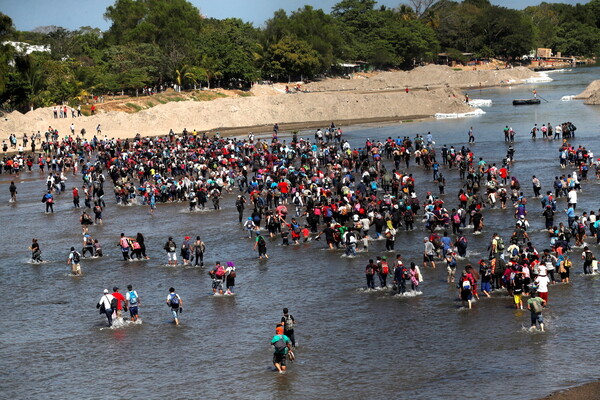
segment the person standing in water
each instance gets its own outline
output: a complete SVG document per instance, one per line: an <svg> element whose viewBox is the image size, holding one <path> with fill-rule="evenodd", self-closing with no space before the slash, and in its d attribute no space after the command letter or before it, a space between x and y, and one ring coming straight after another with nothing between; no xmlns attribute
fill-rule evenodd
<svg viewBox="0 0 600 400"><path fill-rule="evenodd" d="M279 373L284 373L286 370L286 362L287 354L291 349L291 341L284 333L284 329L280 324L276 328L276 333L271 340L270 344L274 347L273 362L275 367Z"/></svg>
<svg viewBox="0 0 600 400"><path fill-rule="evenodd" d="M141 303L140 299L137 293L133 288L130 283L127 287L128 291L125 296L126 300L126 303L130 313L131 321L137 321L139 318L139 311L138 307L142 304Z"/></svg>
<svg viewBox="0 0 600 400"><path fill-rule="evenodd" d="M107 318L109 327L112 326L112 318L113 310L111 305L114 298L109 292L108 289L104 289L103 295L98 302L96 306L99 310L101 314L105 314Z"/></svg>
<svg viewBox="0 0 600 400"><path fill-rule="evenodd" d="M284 330L284 335L290 339L292 347L296 347L294 332L296 321L294 317L290 314L288 308L283 308L283 315L281 319L281 323L283 324Z"/></svg>
<svg viewBox="0 0 600 400"><path fill-rule="evenodd" d="M264 237L259 233L257 235L253 249L257 249L258 247L258 251L259 259L263 258L268 259L269 258L267 252L266 241Z"/></svg>
<svg viewBox="0 0 600 400"><path fill-rule="evenodd" d="M69 255L67 261L67 265L71 265L71 273L74 275L80 275L82 274L80 264L80 254L76 251L74 247L71 247Z"/></svg>
<svg viewBox="0 0 600 400"><path fill-rule="evenodd" d="M11 183L9 188L11 199L10 197L10 202L12 203L16 202L17 188L13 180Z"/></svg>
<svg viewBox="0 0 600 400"><path fill-rule="evenodd" d="M195 241L193 245L194 251L195 261L194 266L199 266L203 267L204 266L203 257L204 259L205 246L204 242L201 240L200 236L197 236Z"/></svg>
<svg viewBox="0 0 600 400"><path fill-rule="evenodd" d="M166 300L166 304L170 307L172 316L174 321L175 325L179 325L179 321L178 314L182 311L183 305L182 301L179 295L175 291L175 290L172 286L169 290L169 293Z"/></svg>
<svg viewBox="0 0 600 400"><path fill-rule="evenodd" d="M531 314L531 330L536 329L539 323L539 330L543 332L544 330L544 322L542 314L543 308L546 304L546 302L543 298L539 297L537 293L533 291L530 298L527 302L527 307Z"/></svg>
<svg viewBox="0 0 600 400"><path fill-rule="evenodd" d="M42 262L41 256L41 252L39 244L37 239L33 237L31 246L28 248L32 251L31 259L33 262L40 263Z"/></svg>

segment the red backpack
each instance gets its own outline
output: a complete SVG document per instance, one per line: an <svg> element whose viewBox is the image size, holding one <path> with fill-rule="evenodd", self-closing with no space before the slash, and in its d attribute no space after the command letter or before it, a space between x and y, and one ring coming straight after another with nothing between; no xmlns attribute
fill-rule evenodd
<svg viewBox="0 0 600 400"><path fill-rule="evenodd" d="M381 263L382 269L382 273L384 274L388 274L389 272L389 267L387 262L386 261L382 261Z"/></svg>

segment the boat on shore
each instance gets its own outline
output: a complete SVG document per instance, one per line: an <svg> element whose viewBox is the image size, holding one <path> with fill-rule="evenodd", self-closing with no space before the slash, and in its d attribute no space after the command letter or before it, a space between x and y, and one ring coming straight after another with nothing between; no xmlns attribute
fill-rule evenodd
<svg viewBox="0 0 600 400"><path fill-rule="evenodd" d="M517 99L513 100L513 104L514 106L521 105L536 105L541 103L541 100L536 98L532 99Z"/></svg>

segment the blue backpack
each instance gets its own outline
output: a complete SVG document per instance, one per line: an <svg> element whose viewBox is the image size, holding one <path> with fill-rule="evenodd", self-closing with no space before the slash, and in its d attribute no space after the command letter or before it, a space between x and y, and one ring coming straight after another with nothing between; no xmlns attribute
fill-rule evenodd
<svg viewBox="0 0 600 400"><path fill-rule="evenodd" d="M129 294L129 303L130 307L134 307L137 306L138 302L138 297L136 292L134 291L130 291Z"/></svg>
<svg viewBox="0 0 600 400"><path fill-rule="evenodd" d="M178 295L174 293L170 295L170 304L172 308L179 308L179 304L180 304Z"/></svg>

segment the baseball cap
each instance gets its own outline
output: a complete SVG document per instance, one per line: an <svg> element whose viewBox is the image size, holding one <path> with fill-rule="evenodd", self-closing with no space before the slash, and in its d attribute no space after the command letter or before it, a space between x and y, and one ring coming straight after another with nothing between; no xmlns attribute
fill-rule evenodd
<svg viewBox="0 0 600 400"><path fill-rule="evenodd" d="M108 289L104 289L104 294L108 294L109 293Z"/></svg>

